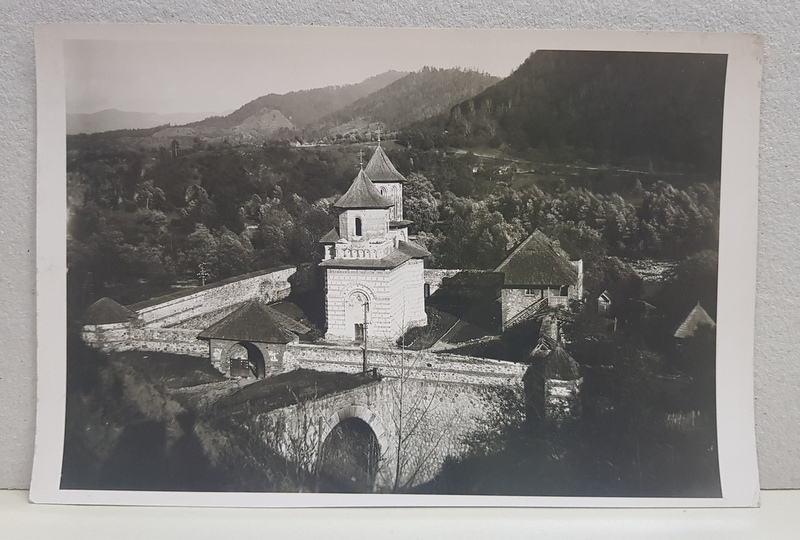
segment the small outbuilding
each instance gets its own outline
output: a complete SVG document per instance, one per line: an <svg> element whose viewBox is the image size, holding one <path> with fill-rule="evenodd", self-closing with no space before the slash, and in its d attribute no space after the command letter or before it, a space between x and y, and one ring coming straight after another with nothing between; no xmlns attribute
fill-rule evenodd
<svg viewBox="0 0 800 540"><path fill-rule="evenodd" d="M611 293L606 289L597 297L597 312L599 316L607 318L611 318L610 313L611 313L612 297Z"/></svg>
<svg viewBox="0 0 800 540"><path fill-rule="evenodd" d="M509 254L503 262L494 271L504 277L501 289L502 324L504 330L518 323L533 317L545 308L557 306L567 307L570 299L578 300L582 297L583 267L581 260L572 261L570 255L562 249L559 242L536 230Z"/></svg>
<svg viewBox="0 0 800 540"><path fill-rule="evenodd" d="M289 324L285 315L270 307L254 300L245 303L231 313L201 332L197 338L209 341L209 354L212 365L222 373L231 377L260 378L283 371L286 345L300 341L296 333L287 328ZM295 326L301 324L293 321Z"/></svg>
<svg viewBox="0 0 800 540"><path fill-rule="evenodd" d="M579 399L580 386L583 380L580 374L578 364L562 346L547 336L541 336L539 342L529 356L530 365L523 378L526 395L528 417L532 420L560 421L578 417L580 412Z"/></svg>

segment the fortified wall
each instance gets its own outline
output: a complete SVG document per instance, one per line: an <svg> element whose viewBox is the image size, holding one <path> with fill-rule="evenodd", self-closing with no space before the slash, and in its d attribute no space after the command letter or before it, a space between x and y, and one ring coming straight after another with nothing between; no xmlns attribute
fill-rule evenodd
<svg viewBox="0 0 800 540"><path fill-rule="evenodd" d="M82 337L86 343L99 349L115 351L140 350L181 354L203 357L208 357L208 343L196 339L199 329L192 325L181 326L191 320L211 316L222 317L247 300L258 299L267 304L285 299L294 290L310 287L313 277L294 266L285 266L239 276L187 291L183 291L155 298L127 306L136 316L128 322L104 324L87 324L82 327Z"/></svg>
<svg viewBox="0 0 800 540"><path fill-rule="evenodd" d="M464 271L460 269L431 269L425 268L424 273L425 291L427 296L433 295L441 286L444 280Z"/></svg>
<svg viewBox="0 0 800 540"><path fill-rule="evenodd" d="M290 265L235 277L205 286L188 294L182 292L156 298L128 306L132 310L136 312L141 324L150 327L164 327L173 326L190 319L240 303L246 300L258 299L266 303L272 303L286 298L292 291L291 277L297 273L298 268Z"/></svg>
<svg viewBox="0 0 800 540"><path fill-rule="evenodd" d="M188 321L205 317L212 322L208 317L221 318L246 301L258 299L267 305L287 298L291 292L307 290L314 286L314 277L307 269L290 266L284 266L234 277L188 291L179 292L151 299L128 306L136 315L135 319L125 323L89 324L82 327L82 337L86 343L99 349L115 351L141 350L208 357L208 343L195 339L201 328L191 324L189 328L182 327ZM427 294L433 294L442 286L443 280L464 271L459 269L424 269L424 276Z"/></svg>

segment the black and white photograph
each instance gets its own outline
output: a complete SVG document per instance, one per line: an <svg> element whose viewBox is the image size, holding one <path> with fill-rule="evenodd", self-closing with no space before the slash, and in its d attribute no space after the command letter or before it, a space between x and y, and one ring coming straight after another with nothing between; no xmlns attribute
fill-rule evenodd
<svg viewBox="0 0 800 540"><path fill-rule="evenodd" d="M755 203L757 126L745 114L758 108L757 50L744 38L601 33L335 28L66 26L52 51L40 45L40 85L39 258L53 263L38 279L61 292L39 301L39 374L54 392L40 393L35 484L45 502L228 504L225 494L270 496L245 500L244 505L615 505L740 505L757 491L751 403L736 401L751 392L754 283L741 279L755 263L755 227L746 210Z"/></svg>

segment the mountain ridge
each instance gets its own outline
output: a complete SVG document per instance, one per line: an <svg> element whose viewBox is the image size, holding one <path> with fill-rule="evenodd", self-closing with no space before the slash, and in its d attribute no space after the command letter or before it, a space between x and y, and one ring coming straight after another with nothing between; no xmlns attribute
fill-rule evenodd
<svg viewBox="0 0 800 540"><path fill-rule="evenodd" d="M328 135L346 135L348 131L357 131L359 126L377 124L382 125L385 130L393 131L412 123L445 111L462 100L477 94L501 80L502 79L475 70L456 68L443 69L426 66L420 70L410 73L394 82L322 118L306 131L307 137L316 138Z"/></svg>
<svg viewBox="0 0 800 540"><path fill-rule="evenodd" d="M509 76L471 98L461 102L445 113L410 126L399 135L401 142L417 147L508 147L519 153L538 153L537 159L583 160L598 163L622 162L635 158L642 161L683 162L701 171L718 174L721 156L721 133L726 62L725 55L702 54L540 50L533 53Z"/></svg>
<svg viewBox="0 0 800 540"><path fill-rule="evenodd" d="M225 116L214 117L190 124L189 128L198 125L219 128L231 128L240 124L253 114L265 109L280 111L297 129L323 116L344 107L360 98L370 94L405 76L406 72L392 70L370 77L359 83L295 91L282 94L271 93L252 100Z"/></svg>
<svg viewBox="0 0 800 540"><path fill-rule="evenodd" d="M177 125L193 122L216 115L216 112L184 112L163 114L137 111L124 111L113 107L92 113L66 113L66 131L68 135L72 135L84 133L89 134L101 132L132 129L146 129L168 124Z"/></svg>

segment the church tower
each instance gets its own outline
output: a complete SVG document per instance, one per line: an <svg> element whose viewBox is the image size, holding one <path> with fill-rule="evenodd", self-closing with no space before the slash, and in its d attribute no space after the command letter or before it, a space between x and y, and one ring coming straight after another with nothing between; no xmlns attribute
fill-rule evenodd
<svg viewBox="0 0 800 540"><path fill-rule="evenodd" d="M405 177L397 171L380 145L380 140L376 149L364 170L369 178L374 183L380 194L392 201L393 205L390 209L390 228L398 230L404 240L408 240L408 227L411 222L403 220L403 185L406 181Z"/></svg>
<svg viewBox="0 0 800 540"><path fill-rule="evenodd" d="M324 248L323 260L320 264L325 273L327 339L346 342L363 340L366 323L370 342L395 342L408 328L427 325L427 318L424 307L424 258L430 254L423 248L408 240L408 222L402 219L402 185L405 179L394 167L379 145L367 167L361 169L348 190L333 206L338 213L338 225L320 240ZM374 182L370 175L370 169L382 181Z"/></svg>

